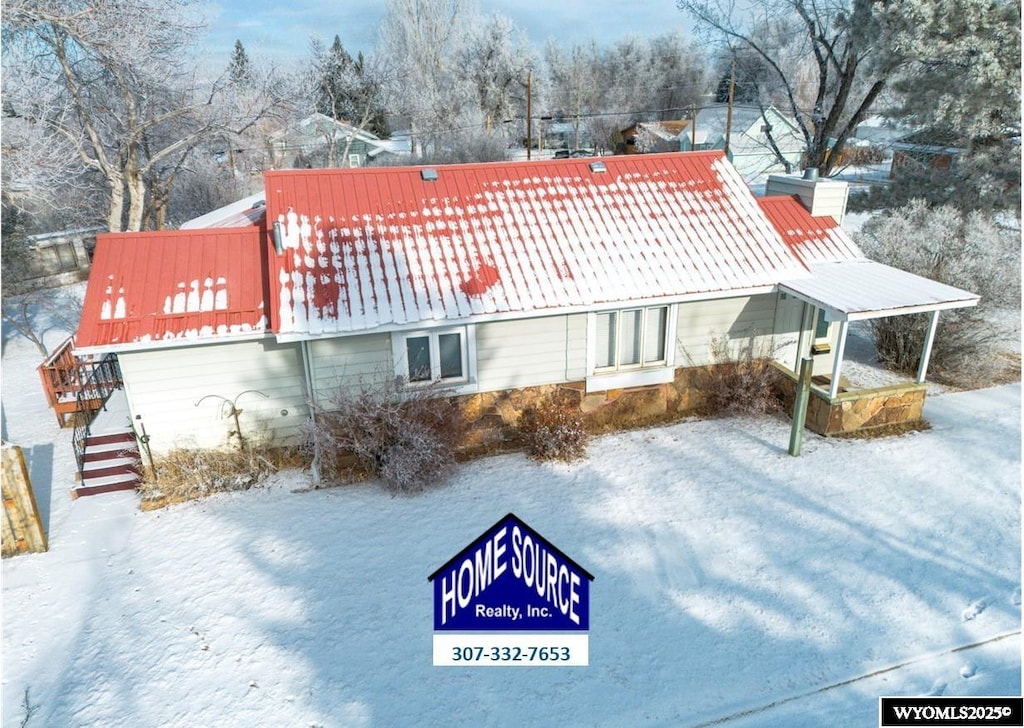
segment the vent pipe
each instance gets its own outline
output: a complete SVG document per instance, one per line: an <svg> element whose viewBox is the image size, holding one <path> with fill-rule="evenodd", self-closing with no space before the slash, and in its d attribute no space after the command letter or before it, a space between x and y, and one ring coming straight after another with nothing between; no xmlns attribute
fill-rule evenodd
<svg viewBox="0 0 1024 728"><path fill-rule="evenodd" d="M814 167L810 167L803 170L803 179L813 181L818 179L819 173L818 169Z"/></svg>

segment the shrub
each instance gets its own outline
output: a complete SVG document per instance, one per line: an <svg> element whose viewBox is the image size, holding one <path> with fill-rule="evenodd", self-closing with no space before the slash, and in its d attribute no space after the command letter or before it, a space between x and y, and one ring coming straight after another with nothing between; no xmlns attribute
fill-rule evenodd
<svg viewBox="0 0 1024 728"><path fill-rule="evenodd" d="M582 414L568 397L553 395L542 400L535 405L526 407L521 414L518 426L518 432L524 448L531 457L540 460L552 460L573 461L585 457L587 437Z"/></svg>
<svg viewBox="0 0 1024 728"><path fill-rule="evenodd" d="M974 374L992 358L1007 333L993 322L993 310L1005 307L1019 310L1020 290L1020 223L980 213L965 214L951 207L930 208L919 199L907 206L868 221L856 240L869 256L881 262L925 277L979 294L982 300L978 306L941 312L930 362L949 379L961 373ZM913 374L918 367L929 320L928 315L909 315L871 320L871 330L880 361L891 369Z"/></svg>
<svg viewBox="0 0 1024 728"><path fill-rule="evenodd" d="M267 476L279 469L273 460L280 451L254 446L221 450L180 447L154 457L153 469L140 485L139 490L144 503L161 504L190 500L221 492L246 490L264 481Z"/></svg>
<svg viewBox="0 0 1024 728"><path fill-rule="evenodd" d="M442 391L433 387L404 390L400 379L383 384L366 385L358 389L339 388L333 395L327 407L317 409L307 432L307 441L316 452L320 477L330 481L349 481L361 474L376 476L388 490L401 493L415 492L445 480L455 466L455 453L466 429L466 423L456 402Z"/></svg>
<svg viewBox="0 0 1024 728"><path fill-rule="evenodd" d="M727 336L712 337L709 348L711 362L697 371L696 386L700 394L698 413L705 416L730 415L756 415L779 411L782 407L782 401L775 383L777 376L770 355L757 345L755 336L751 336L733 348Z"/></svg>

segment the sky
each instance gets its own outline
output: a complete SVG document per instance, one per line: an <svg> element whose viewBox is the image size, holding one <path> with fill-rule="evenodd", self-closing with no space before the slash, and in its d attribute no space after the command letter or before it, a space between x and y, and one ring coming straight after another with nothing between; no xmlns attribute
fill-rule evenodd
<svg viewBox="0 0 1024 728"><path fill-rule="evenodd" d="M211 55L221 55L227 59L236 40L241 40L250 57L265 57L280 60L301 57L307 52L309 38L315 34L329 44L337 33L349 53L369 52L375 46L377 29L386 4L383 0L295 0L288 2L221 0L210 5L207 14L210 28L207 43ZM567 44L594 40L602 44L611 44L628 34L650 36L678 30L685 35L690 33L692 24L676 6L675 0L643 0L631 4L607 0L478 0L483 14L499 13L508 16L523 30L539 50L550 37Z"/></svg>
<svg viewBox="0 0 1024 728"><path fill-rule="evenodd" d="M132 491L70 499L75 473L71 429L59 429L41 393L36 347L4 328L3 407L8 438L23 447L51 550L2 560L2 727L23 726L25 699L34 712L28 726L435 726L723 726L730 728L876 727L879 695L1020 695L1021 679L1021 383L965 393L930 392L923 412L932 429L881 439L824 438L805 432L801 457L787 455L790 422L781 417L692 420L592 439L584 461L539 464L515 452L464 463L447 483L413 497L394 497L374 482L311 491L308 472L282 471L263 487L142 512ZM433 596L429 576L510 511L595 577L589 588L589 666L432 666ZM51 346L67 333L54 328L45 335Z"/></svg>

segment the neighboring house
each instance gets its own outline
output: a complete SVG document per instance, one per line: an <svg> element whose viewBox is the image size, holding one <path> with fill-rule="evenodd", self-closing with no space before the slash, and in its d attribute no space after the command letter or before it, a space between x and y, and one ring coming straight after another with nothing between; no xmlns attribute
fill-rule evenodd
<svg viewBox="0 0 1024 728"><path fill-rule="evenodd" d="M96 237L102 228L88 228L28 236L29 268L27 272L27 284L33 287L53 287L84 280L90 270L90 257L95 244Z"/></svg>
<svg viewBox="0 0 1024 728"><path fill-rule="evenodd" d="M955 132L932 129L926 129L914 132L901 137L891 144L893 155L891 169L894 174L899 168L929 169L937 171L947 171L953 168L959 156L962 155L967 145L967 139Z"/></svg>
<svg viewBox="0 0 1024 728"><path fill-rule="evenodd" d="M571 121L541 121L535 131L545 148L552 149L565 148L569 149L592 148L593 146L586 124L579 119Z"/></svg>
<svg viewBox="0 0 1024 728"><path fill-rule="evenodd" d="M316 113L272 136L270 140L273 168L281 168L362 167L381 155L395 153L395 146L387 140L383 140L370 132L356 128L344 122L335 120L323 114Z"/></svg>
<svg viewBox="0 0 1024 728"><path fill-rule="evenodd" d="M792 170L800 169L806 149L805 140L796 123L771 106L762 110L756 106L734 105L730 119L728 105L716 105L699 109L695 120L679 138L681 151L726 150L726 133L730 130L728 147L730 160L744 178L749 180L769 173L786 171L786 165L777 157L768 135Z"/></svg>
<svg viewBox="0 0 1024 728"><path fill-rule="evenodd" d="M827 421L851 395L840 385L842 354L849 322L881 315L932 311L976 304L977 296L866 260L838 225L846 198L845 183L778 176L768 183L777 197L757 199L719 151L428 167L273 171L265 174L265 217L254 223L234 212L235 227L101 235L97 247L75 351L81 355L115 353L119 360L131 419L154 453L182 444L224 446L230 426L219 403L237 402L248 435L261 430L281 441L295 437L310 416L310 402L328 406L337 389L399 378L411 389L436 381L481 419L512 423L525 396L558 387L575 392L585 413L609 412L634 394L648 416L684 407L691 368L713 362L712 339L755 343L792 376L812 350ZM923 384L910 385L923 404ZM924 381L928 342L918 380Z"/></svg>
<svg viewBox="0 0 1024 728"><path fill-rule="evenodd" d="M689 120L676 120L656 122L637 122L619 132L622 139L622 149L617 151L627 154L679 151L681 147L680 136L688 128Z"/></svg>

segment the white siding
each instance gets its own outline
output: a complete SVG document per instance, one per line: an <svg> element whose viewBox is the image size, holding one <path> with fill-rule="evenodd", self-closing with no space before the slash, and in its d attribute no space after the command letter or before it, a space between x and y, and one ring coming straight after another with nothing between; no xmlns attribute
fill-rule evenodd
<svg viewBox="0 0 1024 728"><path fill-rule="evenodd" d="M155 453L166 451L176 446L219 447L237 443L227 435L235 426L225 399L234 401L242 412L240 420L243 436L254 440L265 436L282 443L294 437L309 414L305 402L304 381L298 344L280 345L267 342L241 342L237 343L121 353L119 359L136 427L143 426Z"/></svg>
<svg viewBox="0 0 1024 728"><path fill-rule="evenodd" d="M586 314L479 324L476 328L477 375L480 391L488 391L581 380L586 376Z"/></svg>
<svg viewBox="0 0 1024 728"><path fill-rule="evenodd" d="M799 368L798 364L799 360L797 349L800 336L800 331L804 310L804 302L790 295L778 294L777 309L774 332L775 336L775 342L774 353L775 359L788 368L795 371Z"/></svg>
<svg viewBox="0 0 1024 728"><path fill-rule="evenodd" d="M315 400L322 405L328 405L333 392L342 385L354 388L392 379L395 375L391 352L391 339L389 334L369 334L355 336L331 338L311 341L308 345Z"/></svg>
<svg viewBox="0 0 1024 728"><path fill-rule="evenodd" d="M684 303L678 306L677 330L677 353L676 362L678 367L699 366L712 362L710 347L712 340L726 338L730 343L730 350L734 352L747 341L750 336L755 336L755 354L770 355L773 349L772 336L774 330L776 294L763 294L756 296Z"/></svg>

